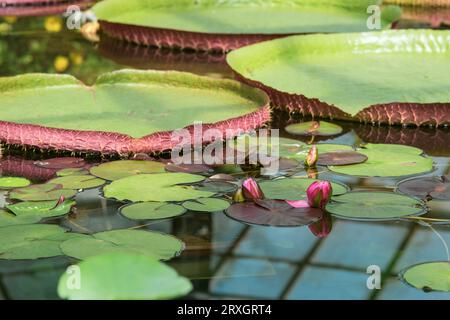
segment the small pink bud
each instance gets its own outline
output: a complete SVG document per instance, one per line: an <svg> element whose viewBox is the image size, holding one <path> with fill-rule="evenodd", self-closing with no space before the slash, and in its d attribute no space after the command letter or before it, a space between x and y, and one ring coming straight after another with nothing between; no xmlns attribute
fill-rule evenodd
<svg viewBox="0 0 450 320"><path fill-rule="evenodd" d="M290 205L295 208L309 208L310 206L308 202L309 201L304 200L292 201L286 200L286 202Z"/></svg>
<svg viewBox="0 0 450 320"><path fill-rule="evenodd" d="M246 200L259 200L264 199L264 195L260 187L256 181L256 180L252 178L248 178L243 182L242 187L243 195Z"/></svg>
<svg viewBox="0 0 450 320"><path fill-rule="evenodd" d="M54 207L49 210L52 210L57 208L57 207L65 202L65 197L62 195L61 195Z"/></svg>
<svg viewBox="0 0 450 320"><path fill-rule="evenodd" d="M239 188L236 192L233 197L233 201L239 203L245 202L245 199L243 193L242 188Z"/></svg>
<svg viewBox="0 0 450 320"><path fill-rule="evenodd" d="M317 145L316 147L315 145L311 147L305 159L305 166L309 168L314 167L315 167L318 160L318 152Z"/></svg>
<svg viewBox="0 0 450 320"><path fill-rule="evenodd" d="M332 195L332 187L330 182L326 181L317 181L312 183L307 190L308 203L310 207L324 209L330 200Z"/></svg>
<svg viewBox="0 0 450 320"><path fill-rule="evenodd" d="M310 231L317 237L322 238L327 237L330 233L332 229L332 218L330 214L324 212L322 219L309 226Z"/></svg>

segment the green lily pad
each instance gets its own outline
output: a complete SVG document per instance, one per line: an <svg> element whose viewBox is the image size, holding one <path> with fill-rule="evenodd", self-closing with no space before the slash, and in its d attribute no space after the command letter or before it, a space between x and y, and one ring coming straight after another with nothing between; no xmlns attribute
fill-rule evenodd
<svg viewBox="0 0 450 320"><path fill-rule="evenodd" d="M194 3L182 0L172 0L168 2L164 0L129 0L125 2L118 0L107 0L96 4L93 9L98 19L114 23L134 25L145 27L192 32L218 34L292 34L326 32L355 32L368 30L367 23L368 16L367 9L370 5L378 4L382 1L356 0L309 0L286 2L282 1L270 0L249 3L248 1L231 2L203 1ZM398 9L389 8L382 13L382 27L389 25L401 14Z"/></svg>
<svg viewBox="0 0 450 320"><path fill-rule="evenodd" d="M450 292L450 262L446 261L440 262L429 262L412 266L401 272L401 276L405 282L418 289L424 290L425 292L434 291Z"/></svg>
<svg viewBox="0 0 450 320"><path fill-rule="evenodd" d="M160 162L153 161L139 160L123 160L119 161L115 161L104 163L98 166L92 167L90 170L91 174L98 177L103 179L112 181L131 176L140 174L161 173L165 172L165 164Z"/></svg>
<svg viewBox="0 0 450 320"><path fill-rule="evenodd" d="M390 220L410 216L423 214L427 212L424 202L418 199L393 193L385 192L367 192L352 192L333 198L333 202L328 204L326 208L329 213L339 217L357 220Z"/></svg>
<svg viewBox="0 0 450 320"><path fill-rule="evenodd" d="M430 104L450 102L450 90L443 90L442 84L450 82L450 73L441 72L448 69L450 62L450 56L446 46L450 33L446 31L416 30L396 30L372 33L322 34L289 37L261 43L242 48L232 52L227 57L228 64L237 72L247 79L259 82L282 93L302 95L309 99L316 99L330 106L335 106L348 115L355 116L365 108L382 104ZM417 123L412 119L404 119L403 112L392 113L392 119L386 120L390 123ZM431 105L428 112L422 111L428 119L445 111L434 111ZM404 107L405 113L410 109ZM409 113L407 117L415 118ZM367 116L364 120L371 121Z"/></svg>
<svg viewBox="0 0 450 320"><path fill-rule="evenodd" d="M180 184L190 184L200 182L206 178L202 176L184 173L158 173L154 174L142 174L128 177L114 181L111 184L104 187L104 195L108 198L114 198L122 201L127 200L135 202L150 202L181 201L214 196L213 192L197 190L194 187Z"/></svg>
<svg viewBox="0 0 450 320"><path fill-rule="evenodd" d="M32 185L24 188L16 189L12 190L9 194L9 198L17 200L26 201L42 201L59 200L62 195L65 198L70 198L76 195L77 191L68 189L63 189L61 185L46 183L48 184Z"/></svg>
<svg viewBox="0 0 450 320"><path fill-rule="evenodd" d="M69 200L63 202L57 206L58 201L48 201L20 202L15 204L7 205L7 209L13 212L16 216L21 217L36 217L38 221L44 218L55 217L64 215L69 213L72 207L76 204L75 201Z"/></svg>
<svg viewBox="0 0 450 320"><path fill-rule="evenodd" d="M357 176L386 177L393 177L410 175L428 172L433 169L433 159L422 156L422 150L408 146L383 144L367 144L364 148L356 150L360 153L368 157L367 161L359 164L340 166L329 166L330 170L338 173Z"/></svg>
<svg viewBox="0 0 450 320"><path fill-rule="evenodd" d="M284 153L284 157L297 160L303 163L309 151L312 146L304 144L296 148L293 147ZM354 151L353 147L348 145L332 144L328 144L322 143L324 144L316 144L319 156L326 153L342 151Z"/></svg>
<svg viewBox="0 0 450 320"><path fill-rule="evenodd" d="M68 256L83 260L89 257L105 253L116 252L138 253L148 255L161 260L168 260L179 254L184 248L184 243L172 236L160 233L140 230L115 230L97 233L90 236L86 235L82 237L67 240L61 244L61 250Z"/></svg>
<svg viewBox="0 0 450 320"><path fill-rule="evenodd" d="M269 157L272 155L272 150L278 150L279 157L287 157L303 150L307 145L300 141L292 139L286 138L271 139L270 137L266 138L260 138L256 136L252 135L245 134L240 136L235 139L234 143L231 144L237 151L242 152L248 155L253 152L258 152L265 151Z"/></svg>
<svg viewBox="0 0 450 320"><path fill-rule="evenodd" d="M328 122L320 121L314 121L310 122L306 122L295 124L288 125L285 129L288 133L295 135L308 136L331 136L340 134L344 130L340 126Z"/></svg>
<svg viewBox="0 0 450 320"><path fill-rule="evenodd" d="M0 177L0 189L4 189L17 188L29 186L31 183L29 180L21 177Z"/></svg>
<svg viewBox="0 0 450 320"><path fill-rule="evenodd" d="M89 258L79 263L80 284L79 288L69 285L72 283L70 273L64 273L60 278L58 285L58 294L62 299L81 300L154 300L171 299L181 297L189 293L192 289L192 285L188 279L178 275L176 271L170 267L148 256L128 253L111 253Z"/></svg>
<svg viewBox="0 0 450 320"><path fill-rule="evenodd" d="M88 175L89 173L89 171L83 168L68 168L60 170L55 174L59 177L71 176L76 175Z"/></svg>
<svg viewBox="0 0 450 320"><path fill-rule="evenodd" d="M39 224L32 224L28 225L17 225L1 227L0 230L0 259L7 259L11 260L20 259L34 259L58 256L62 254L59 246L61 242L69 238L76 237L78 236L75 234L66 233L65 230L60 227L55 225Z"/></svg>
<svg viewBox="0 0 450 320"><path fill-rule="evenodd" d="M178 216L183 214L187 211L181 206L176 204L169 204L165 202L142 202L140 203L135 203L125 206L120 209L120 213L124 216L130 219L135 220L145 220L164 219Z"/></svg>
<svg viewBox="0 0 450 320"><path fill-rule="evenodd" d="M223 180L219 180L215 181L215 180L210 178L208 181L203 182L200 186L196 187L197 190L206 191L217 193L230 193L236 191L238 187L237 185Z"/></svg>
<svg viewBox="0 0 450 320"><path fill-rule="evenodd" d="M184 208L185 208L192 211L209 212L215 212L222 211L226 209L231 205L228 201L222 199L212 198L200 198L195 200L187 201L182 204Z"/></svg>
<svg viewBox="0 0 450 320"><path fill-rule="evenodd" d="M105 180L89 175L70 175L68 176L60 177L50 180L49 183L62 185L63 188L66 189L78 190L96 188L102 186L107 182Z"/></svg>
<svg viewBox="0 0 450 320"><path fill-rule="evenodd" d="M0 227L15 225L31 224L39 222L41 219L40 217L33 215L27 216L29 215L23 216L17 216L10 212L5 210L0 209Z"/></svg>
<svg viewBox="0 0 450 320"><path fill-rule="evenodd" d="M310 185L314 182L319 180L305 178L285 178L281 179L265 181L260 182L260 186L266 198L270 199L289 200L302 200L306 199L306 191ZM332 187L334 196L345 194L349 189L346 185L339 183L335 182L331 182Z"/></svg>
<svg viewBox="0 0 450 320"><path fill-rule="evenodd" d="M0 118L9 134L1 139L15 136L25 143L44 148L51 144L53 148L74 151L91 150L107 153L154 152L172 148L176 141L171 142L171 131L190 126L196 121L213 125L228 120L233 122L247 116L255 120L255 127L267 121L268 96L261 90L244 85L236 81L203 77L188 73L169 71L120 70L100 76L91 88L69 75L27 74L0 79ZM42 127L46 128L45 145L41 137ZM64 139L59 136L64 134L69 135ZM65 107L54 109L57 104Z"/></svg>

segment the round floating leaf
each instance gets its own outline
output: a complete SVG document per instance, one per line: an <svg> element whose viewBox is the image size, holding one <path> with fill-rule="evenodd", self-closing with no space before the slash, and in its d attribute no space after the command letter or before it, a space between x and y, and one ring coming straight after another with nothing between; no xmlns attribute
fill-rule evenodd
<svg viewBox="0 0 450 320"><path fill-rule="evenodd" d="M209 191L215 193L230 193L236 191L238 187L237 186L236 184L231 183L221 180L217 180L211 179L209 180L204 182L199 186L195 188L198 190L205 191Z"/></svg>
<svg viewBox="0 0 450 320"><path fill-rule="evenodd" d="M58 294L62 299L81 300L147 300L170 299L180 297L189 293L192 289L192 285L189 280L178 275L176 271L170 267L148 256L128 253L110 253L86 259L78 264L80 274L82 278L80 288L74 288L68 284L70 283L70 274L64 273L61 277L58 284Z"/></svg>
<svg viewBox="0 0 450 320"><path fill-rule="evenodd" d="M173 172L194 173L204 173L213 172L212 168L206 165L202 164L182 164L178 165L171 163L170 163L165 166L165 170L169 172Z"/></svg>
<svg viewBox="0 0 450 320"><path fill-rule="evenodd" d="M20 188L23 187L29 186L31 182L27 179L20 177L0 177L0 189Z"/></svg>
<svg viewBox="0 0 450 320"><path fill-rule="evenodd" d="M0 227L15 225L30 224L36 223L40 221L41 219L40 217L32 215L28 216L17 216L5 210L0 209Z"/></svg>
<svg viewBox="0 0 450 320"><path fill-rule="evenodd" d="M368 157L365 155L357 152L351 151L334 151L336 152L321 153L318 158L317 165L326 166L338 166L343 165L358 164L367 161Z"/></svg>
<svg viewBox="0 0 450 320"><path fill-rule="evenodd" d="M353 147L348 145L332 144L316 144L318 151L319 156L325 153L335 152L354 151ZM287 158L295 159L303 163L309 151L312 146L306 144L301 146L296 149L292 149L288 152L286 152L284 156Z"/></svg>
<svg viewBox="0 0 450 320"><path fill-rule="evenodd" d="M76 190L63 189L61 185L46 183L48 184L32 185L24 188L16 189L12 190L9 194L9 198L24 201L42 201L59 200L62 195L65 198L70 198L76 195Z"/></svg>
<svg viewBox="0 0 450 320"><path fill-rule="evenodd" d="M401 272L402 279L415 288L423 290L427 292L432 291L437 291L450 292L450 262L447 261L443 262L431 262L415 265Z"/></svg>
<svg viewBox="0 0 450 320"><path fill-rule="evenodd" d="M85 166L85 161L81 158L64 157L62 158L56 158L37 161L34 164L39 167L50 169L55 169L76 168L80 168Z"/></svg>
<svg viewBox="0 0 450 320"><path fill-rule="evenodd" d="M419 197L423 199L430 197L433 199L446 200L450 200L450 179L446 176L439 177L423 177L405 180L400 182L398 185L397 190L402 193L405 194Z"/></svg>
<svg viewBox="0 0 450 320"><path fill-rule="evenodd" d="M237 137L233 144L232 144L237 151L248 155L255 152L264 152L268 156L272 156L273 151L278 151L278 156L281 157L294 154L301 151L307 145L300 141L292 139L284 138L274 138L270 137L260 138L261 137L246 134L241 136Z"/></svg>
<svg viewBox="0 0 450 320"><path fill-rule="evenodd" d="M417 174L431 171L433 167L433 159L422 156L422 151L416 148L400 145L378 144L368 144L363 148L358 150L358 152L367 156L368 160L363 163L344 166L330 166L329 169L338 173L356 176L387 177L393 177Z"/></svg>
<svg viewBox="0 0 450 320"><path fill-rule="evenodd" d="M70 234L66 234L65 230L56 225L36 224L29 225L18 225L2 227L0 229L0 259L34 259L57 256L62 254L59 246L61 241L73 236Z"/></svg>
<svg viewBox="0 0 450 320"><path fill-rule="evenodd" d="M117 180L122 178L140 174L159 173L164 172L165 164L160 162L153 161L139 160L121 160L119 161L115 161L104 163L98 166L92 167L90 170L91 174L98 177L103 179L112 181Z"/></svg>
<svg viewBox="0 0 450 320"><path fill-rule="evenodd" d="M333 136L342 133L343 129L339 126L328 122L320 121L314 121L310 122L306 122L295 124L288 125L285 129L288 133L295 135L308 136Z"/></svg>
<svg viewBox="0 0 450 320"><path fill-rule="evenodd" d="M88 175L89 173L89 171L83 168L66 168L68 169L63 169L56 172L56 175L60 177L70 176L77 175Z"/></svg>
<svg viewBox="0 0 450 320"><path fill-rule="evenodd" d="M96 188L105 184L105 180L89 175L70 175L68 176L60 177L50 180L49 183L57 184L61 185L65 189L69 189L78 190Z"/></svg>
<svg viewBox="0 0 450 320"><path fill-rule="evenodd" d="M145 220L162 219L169 218L181 215L187 211L181 206L176 204L169 204L165 202L142 202L140 203L135 203L125 206L120 209L121 214L130 219L135 220Z"/></svg>
<svg viewBox="0 0 450 320"><path fill-rule="evenodd" d="M149 202L182 201L206 197L210 197L215 194L211 192L196 190L193 186L179 185L200 182L206 178L202 176L185 173L156 173L154 174L144 174L136 175L114 181L111 184L104 187L104 195L108 198L114 198L120 200L127 200L135 202Z"/></svg>
<svg viewBox="0 0 450 320"><path fill-rule="evenodd" d="M69 213L72 207L76 204L75 201L68 200L58 204L58 201L46 201L24 202L20 202L15 204L7 205L7 208L14 213L17 217L36 217L37 221L45 218L61 216Z"/></svg>
<svg viewBox="0 0 450 320"><path fill-rule="evenodd" d="M268 226L289 227L308 225L321 219L323 213L322 210L314 208L294 208L292 207L284 201L276 200L258 200L257 203L249 202L232 204L227 210L226 214L234 219L245 223Z"/></svg>
<svg viewBox="0 0 450 320"><path fill-rule="evenodd" d="M222 199L212 198L200 198L195 200L189 201L187 201L182 204L184 208L185 208L192 211L209 212L215 212L222 211L226 209L231 205L228 201Z"/></svg>
<svg viewBox="0 0 450 320"><path fill-rule="evenodd" d="M112 252L124 252L144 254L163 260L167 260L179 254L184 248L184 243L172 236L160 233L140 230L115 230L97 233L90 236L85 236L67 240L61 244L61 250L67 255L82 260L95 255Z"/></svg>
<svg viewBox="0 0 450 320"><path fill-rule="evenodd" d="M284 178L282 179L263 181L259 184L262 190L267 199L292 200L302 200L306 199L306 191L310 185L314 182L319 180L314 179L304 178ZM333 190L333 195L335 196L343 194L348 191L348 187L343 184L335 182L331 182Z"/></svg>
<svg viewBox="0 0 450 320"><path fill-rule="evenodd" d="M329 213L339 217L357 220L390 220L413 215L425 214L427 210L423 202L415 198L388 192L351 192L340 196L333 198L333 202L328 204L326 208Z"/></svg>

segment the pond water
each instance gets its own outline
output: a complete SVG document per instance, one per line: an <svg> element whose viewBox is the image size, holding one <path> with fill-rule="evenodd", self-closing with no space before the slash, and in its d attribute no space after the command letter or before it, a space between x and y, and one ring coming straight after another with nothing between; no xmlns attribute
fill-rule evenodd
<svg viewBox="0 0 450 320"><path fill-rule="evenodd" d="M431 210L421 219L369 222L333 218L333 229L326 238L316 238L307 227L280 228L249 225L232 219L222 212L210 213L189 212L174 218L152 221L136 222L121 215L118 210L124 203L103 198L99 188L82 191L76 195L76 205L71 214L63 218L48 220L49 224L57 224L74 232L89 234L108 230L125 229L158 231L173 235L186 243L185 251L167 263L192 282L195 288L188 297L196 299L215 298L312 299L450 299L450 293L422 291L409 286L398 279L399 271L419 263L449 260L447 245L450 241L450 201L434 200L427 202ZM62 72L71 74L87 83L93 83L98 74L127 67L143 69L176 70L229 79L233 75L224 62L224 56L178 52L140 47L103 38L100 43L92 44L77 33L66 31L59 18L38 17L34 18L0 18L0 77L30 72ZM333 121L344 129L340 135L319 142L353 145L362 143L402 144L420 148L435 161L435 169L426 176L442 176L450 174L450 129L383 127ZM0 260L0 299L57 299L56 285L60 276L68 266L77 260L61 256L36 260ZM5 149L0 164L1 176L23 176L38 182L49 180L55 173L36 166L34 161L62 156L59 154L43 154L14 147ZM326 170L320 170L318 177L346 183L353 191L393 191L398 181L406 178L362 178L337 174ZM298 115L276 113L270 127L281 129L282 137L300 139L282 130L287 124L304 120ZM369 290L366 283L371 274L367 272L368 266L378 266L382 273L381 289ZM427 26L422 22L402 21L398 27L417 27ZM5 192L0 197L0 208L5 207ZM94 155L88 159L93 162L106 161Z"/></svg>

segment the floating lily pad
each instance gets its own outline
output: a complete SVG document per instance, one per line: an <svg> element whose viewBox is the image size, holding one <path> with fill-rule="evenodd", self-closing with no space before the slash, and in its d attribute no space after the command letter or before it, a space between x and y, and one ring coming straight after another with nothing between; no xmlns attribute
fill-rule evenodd
<svg viewBox="0 0 450 320"><path fill-rule="evenodd" d="M423 199L430 197L433 199L446 200L450 200L450 179L446 176L442 176L440 177L424 177L409 179L402 181L398 184L397 189L401 193L422 198Z"/></svg>
<svg viewBox="0 0 450 320"><path fill-rule="evenodd" d="M32 185L24 188L16 189L12 190L9 194L9 198L17 200L26 201L42 201L59 200L62 195L65 198L70 198L76 195L76 191L68 189L63 189L61 185L53 184L49 183L47 184Z"/></svg>
<svg viewBox="0 0 450 320"><path fill-rule="evenodd" d="M292 148L283 152L283 156L291 159L295 159L303 163L309 151L312 146L304 144L296 148ZM318 150L319 158L321 154L335 152L354 151L353 147L348 145L334 144L316 144L317 150Z"/></svg>
<svg viewBox="0 0 450 320"><path fill-rule="evenodd" d="M72 207L76 204L75 201L68 200L58 204L59 201L42 201L24 202L20 202L15 204L7 205L7 209L13 212L16 216L21 217L36 217L37 221L45 218L61 216L69 213Z"/></svg>
<svg viewBox="0 0 450 320"><path fill-rule="evenodd" d="M347 120L351 118L371 123L430 125L442 125L450 123L450 92L442 89L442 83L450 82L450 74L441 72L448 69L450 62L447 46L450 31L414 30L397 30L372 33L323 34L295 36L256 44L231 52L227 57L228 64L247 81L260 83L270 94L275 106L315 116L336 118ZM427 47L426 56L422 49ZM388 86L385 79L389 79Z"/></svg>
<svg viewBox="0 0 450 320"><path fill-rule="evenodd" d="M77 175L88 175L89 173L89 171L83 168L66 168L68 169L63 169L56 172L56 175L60 177L70 176Z"/></svg>
<svg viewBox="0 0 450 320"><path fill-rule="evenodd" d="M184 208L185 208L192 211L209 212L215 212L222 211L226 209L231 205L228 201L222 199L212 198L200 198L195 200L187 201L182 204Z"/></svg>
<svg viewBox="0 0 450 320"><path fill-rule="evenodd" d="M286 227L290 227L308 225L317 221L322 217L322 210L314 208L294 208L284 201L276 200L257 200L256 203L250 202L232 204L226 211L227 215L234 219L245 223L268 226Z"/></svg>
<svg viewBox="0 0 450 320"><path fill-rule="evenodd" d="M339 217L357 220L388 220L397 219L408 216L424 214L427 210L423 201L403 195L386 192L352 192L333 198L333 202L329 203L326 208L329 213Z"/></svg>
<svg viewBox="0 0 450 320"><path fill-rule="evenodd" d="M86 163L85 162L83 158L63 157L61 158L55 158L37 161L34 164L39 167L50 169L57 169L76 168L80 168L84 167Z"/></svg>
<svg viewBox="0 0 450 320"><path fill-rule="evenodd" d="M102 186L107 182L105 180L89 175L71 175L69 176L60 177L50 180L49 183L61 185L65 189L69 189L78 190L96 188Z"/></svg>
<svg viewBox="0 0 450 320"><path fill-rule="evenodd" d="M366 155L353 151L337 151L333 152L324 153L320 154L318 158L317 165L326 166L334 166L347 165L363 163L369 159Z"/></svg>
<svg viewBox="0 0 450 320"><path fill-rule="evenodd" d="M213 192L214 193L230 193L236 191L238 187L237 185L226 181L214 179L203 182L200 186L196 187L197 190Z"/></svg>
<svg viewBox="0 0 450 320"><path fill-rule="evenodd" d="M169 2L162 0L133 0L125 2L118 0L109 0L96 4L93 9L101 24L103 30L109 35L141 44L161 46L189 48L201 50L227 51L243 45L284 35L323 32L355 32L368 30L367 23L367 8L371 5L380 3L380 1L358 0L347 1L337 0L320 1L308 0L289 2L270 0L249 3L248 1L232 2L201 1L193 3L180 0L173 0ZM400 9L387 7L381 14L381 22L382 28L388 26L400 16ZM143 36L136 37L137 32Z"/></svg>
<svg viewBox="0 0 450 320"><path fill-rule="evenodd" d="M125 200L136 202L145 201L143 202L153 201L157 202L174 201L181 201L214 196L213 192L197 190L194 187L180 184L190 184L203 181L206 177L185 173L157 173L155 174L141 174L117 180L104 187L104 195L108 198L113 198L124 201Z"/></svg>
<svg viewBox="0 0 450 320"><path fill-rule="evenodd" d="M287 155L291 155L301 151L307 145L300 141L292 139L284 138L270 138L272 137L261 138L251 135L242 135L237 137L233 145L236 150L244 153L248 155L254 152L265 152L269 156L274 156L271 151L273 150L277 151L279 157L283 157Z"/></svg>
<svg viewBox="0 0 450 320"><path fill-rule="evenodd" d="M169 204L165 202L143 202L139 203L135 203L125 206L120 209L121 214L130 219L135 220L145 220L162 219L174 217L184 214L186 211L182 206L175 204Z"/></svg>
<svg viewBox="0 0 450 320"><path fill-rule="evenodd" d="M421 155L422 151L416 148L400 145L378 144L367 144L363 149L359 149L358 152L369 157L366 162L358 164L342 166L329 166L330 170L338 173L357 176L386 177L394 177L410 175L428 172L433 169L433 160Z"/></svg>
<svg viewBox="0 0 450 320"><path fill-rule="evenodd" d="M0 177L0 189L4 189L17 188L29 186L31 183L29 180L21 177Z"/></svg>
<svg viewBox="0 0 450 320"><path fill-rule="evenodd" d="M88 87L70 75L28 74L11 77L0 78L0 124L4 130L0 131L0 141L6 141L38 147L81 152L94 151L106 154L151 153L172 149L180 144L179 139L173 139L172 131L193 125L197 121L224 132L235 125L241 130L253 129L265 123L270 119L269 100L264 92L232 80L216 79L172 71L163 71L121 70L99 76L94 86ZM64 105L64 108L55 109L56 104Z"/></svg>
<svg viewBox="0 0 450 320"><path fill-rule="evenodd" d="M410 285L418 289L424 290L425 292L434 291L450 292L450 262L446 261L441 262L429 262L412 266L401 272L401 277Z"/></svg>
<svg viewBox="0 0 450 320"><path fill-rule="evenodd" d="M41 219L40 217L33 215L27 216L29 215L23 216L17 216L10 212L5 210L0 209L0 227L2 227L16 225L31 224L39 222Z"/></svg>
<svg viewBox="0 0 450 320"><path fill-rule="evenodd" d="M2 227L0 229L0 259L34 259L58 256L62 254L59 246L62 241L69 238L78 236L75 234L66 233L65 230L60 227L55 225L37 224L32 224L28 225L18 225Z"/></svg>
<svg viewBox="0 0 450 320"><path fill-rule="evenodd" d="M306 199L306 191L310 185L314 182L319 180L304 178L285 178L281 179L264 181L260 182L260 186L267 199L292 200L302 200ZM332 187L334 196L340 195L345 193L349 190L347 186L343 184L335 182L331 182Z"/></svg>
<svg viewBox="0 0 450 320"><path fill-rule="evenodd" d="M114 161L105 163L91 168L90 171L93 175L103 179L112 181L120 179L126 177L141 174L160 173L164 172L165 164L160 162L153 161L139 160L121 160L119 161Z"/></svg>
<svg viewBox="0 0 450 320"><path fill-rule="evenodd" d="M82 260L89 257L105 253L116 252L136 253L148 255L161 260L167 260L179 254L184 248L184 243L172 236L160 233L140 230L115 230L97 233L90 236L86 235L82 237L67 240L61 244L61 250L67 255Z"/></svg>
<svg viewBox="0 0 450 320"><path fill-rule="evenodd" d="M327 122L321 121L314 121L310 122L306 122L295 124L290 125L285 128L286 132L294 135L309 136L333 136L342 133L343 129L338 125Z"/></svg>
<svg viewBox="0 0 450 320"><path fill-rule="evenodd" d="M150 257L144 255L125 253L111 253L89 258L83 261L78 264L80 274L82 278L79 288L69 285L71 283L70 274L66 272L61 277L58 284L58 294L62 299L81 300L154 300L171 299L183 296L189 293L192 289L192 285L188 279L178 275L176 271L170 267Z"/></svg>
<svg viewBox="0 0 450 320"><path fill-rule="evenodd" d="M177 172L192 173L196 174L197 173L206 173L214 171L211 167L203 164L182 164L178 165L171 163L170 163L165 166L165 170L169 172Z"/></svg>

